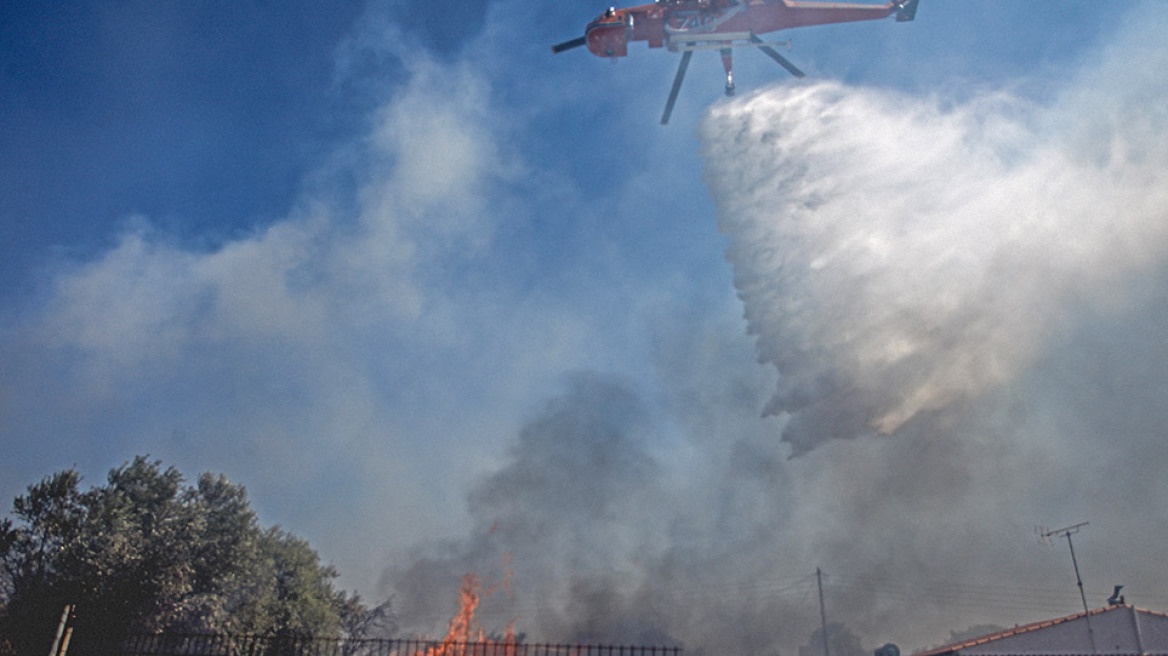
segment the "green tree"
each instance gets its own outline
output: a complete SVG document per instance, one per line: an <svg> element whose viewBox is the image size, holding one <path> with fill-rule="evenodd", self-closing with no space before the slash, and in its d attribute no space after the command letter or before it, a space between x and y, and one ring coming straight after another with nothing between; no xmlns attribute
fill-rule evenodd
<svg viewBox="0 0 1168 656"><path fill-rule="evenodd" d="M339 636L371 614L354 594L351 598L333 587L336 570L323 564L308 543L276 527L262 529L242 487L219 475L203 474L194 486L185 486L180 472L139 456L109 473L107 484L82 492L80 475L70 468L45 478L13 501L13 516L0 521L0 635L6 635L18 655L45 653L64 605L75 604L74 640L114 641L129 632L215 632L290 637Z"/></svg>
<svg viewBox="0 0 1168 656"><path fill-rule="evenodd" d="M0 603L4 611L0 635L6 636L10 648L23 652L28 650L30 636L48 635L59 617L68 593L62 590L62 555L75 547L84 519L84 500L78 489L80 475L70 469L52 475L29 487L27 494L14 499L12 512L18 523L6 518L0 521L0 563L3 567Z"/></svg>

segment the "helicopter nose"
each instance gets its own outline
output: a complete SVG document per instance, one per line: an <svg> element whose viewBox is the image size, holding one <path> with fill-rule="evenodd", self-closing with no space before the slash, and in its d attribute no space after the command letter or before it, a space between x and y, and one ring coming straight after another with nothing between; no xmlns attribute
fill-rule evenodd
<svg viewBox="0 0 1168 656"><path fill-rule="evenodd" d="M586 33L586 37L588 49L595 55L603 57L622 57L627 56L627 36L624 24L618 21L610 22L601 20L589 26Z"/></svg>

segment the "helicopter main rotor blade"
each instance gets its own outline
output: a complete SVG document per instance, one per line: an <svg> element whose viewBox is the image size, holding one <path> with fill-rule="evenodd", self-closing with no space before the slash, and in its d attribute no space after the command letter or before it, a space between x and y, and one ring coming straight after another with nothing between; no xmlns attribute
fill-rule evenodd
<svg viewBox="0 0 1168 656"><path fill-rule="evenodd" d="M765 53L790 73L797 78L804 78L806 75L789 61L768 45L764 45L764 41L756 35L751 34L751 40L758 45L758 49Z"/></svg>
<svg viewBox="0 0 1168 656"><path fill-rule="evenodd" d="M662 125L667 124L671 114L687 69L693 51L683 51L681 59L661 120Z"/></svg>
<svg viewBox="0 0 1168 656"><path fill-rule="evenodd" d="M552 46L553 53L558 53L578 47L586 44L586 37L583 36L558 44Z"/></svg>

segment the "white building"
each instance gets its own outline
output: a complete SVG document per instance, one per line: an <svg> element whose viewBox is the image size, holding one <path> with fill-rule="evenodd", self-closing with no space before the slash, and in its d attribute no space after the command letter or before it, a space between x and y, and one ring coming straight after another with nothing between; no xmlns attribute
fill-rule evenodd
<svg viewBox="0 0 1168 656"><path fill-rule="evenodd" d="M915 656L1168 656L1168 614L1138 608L1123 603L1101 609L1021 626L919 653Z"/></svg>

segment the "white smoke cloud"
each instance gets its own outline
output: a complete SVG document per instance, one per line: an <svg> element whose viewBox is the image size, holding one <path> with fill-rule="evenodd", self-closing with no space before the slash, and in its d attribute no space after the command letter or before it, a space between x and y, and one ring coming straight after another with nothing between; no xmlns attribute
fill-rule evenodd
<svg viewBox="0 0 1168 656"><path fill-rule="evenodd" d="M316 172L296 210L262 228L207 249L183 244L142 217L133 218L111 248L83 261L63 261L46 268L42 294L18 313L6 313L0 349L0 425L17 450L4 481L14 494L30 482L27 471L49 472L79 461L91 482L137 453L150 453L190 474L218 470L249 486L262 517L304 535L345 574L344 586L365 583L363 573L378 570L387 553L413 538L391 527L410 524L441 535L463 520L456 484L414 503L397 500L479 468L505 433L500 424L527 403L543 378L579 364L588 330L557 301L522 298L497 281L508 273L482 261L495 247L495 230L511 218L502 212L523 164L506 146L505 114L495 111L488 83L469 66L437 64L414 52L404 63L408 80L373 117L366 136L338 147L331 169ZM340 516L364 534L360 539L343 538L335 528Z"/></svg>

